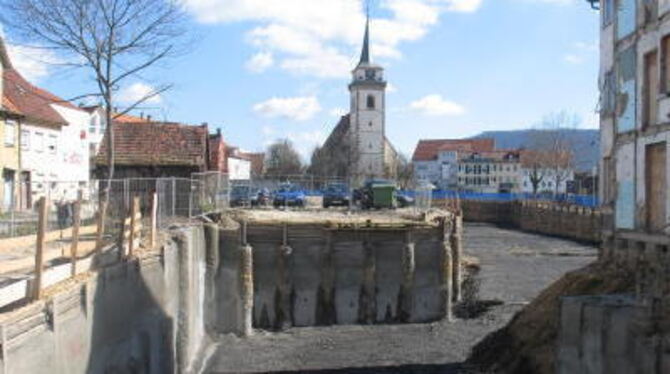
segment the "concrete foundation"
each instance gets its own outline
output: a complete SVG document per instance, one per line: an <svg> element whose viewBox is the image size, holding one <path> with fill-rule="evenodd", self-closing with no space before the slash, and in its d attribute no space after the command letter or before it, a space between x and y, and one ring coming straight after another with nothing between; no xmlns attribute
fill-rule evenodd
<svg viewBox="0 0 670 374"><path fill-rule="evenodd" d="M206 268L205 263L206 249L202 227L196 226L173 231L162 251L100 269L84 280L63 284L59 290L47 290L47 298L0 316L1 346L0 373L108 373L112 372L131 373L190 373L200 366L201 350L206 341L204 319L207 303L205 289Z"/></svg>
<svg viewBox="0 0 670 374"><path fill-rule="evenodd" d="M339 324L368 324L436 321L448 317L455 292L454 279L460 279L460 271L454 269L458 263L454 258L452 242L460 243L460 239L455 240L455 217L446 214L433 221L420 220L398 223L380 223L373 220L360 225L343 225L313 222L277 221L252 219L235 230L221 233L222 262L220 272L221 276L216 280L218 316L244 316L241 322L228 317L219 318L218 333L250 333L250 325L257 329L276 330L292 327L317 326ZM235 246L242 231L246 246L242 252L243 259L237 259L228 251Z"/></svg>

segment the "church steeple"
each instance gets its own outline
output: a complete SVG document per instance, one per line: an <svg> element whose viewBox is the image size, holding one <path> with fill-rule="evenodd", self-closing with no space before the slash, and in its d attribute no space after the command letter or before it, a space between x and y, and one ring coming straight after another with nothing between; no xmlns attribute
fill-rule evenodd
<svg viewBox="0 0 670 374"><path fill-rule="evenodd" d="M363 44L360 61L359 60L359 65L364 64L368 64L370 63L369 40L369 11L367 15L366 24Z"/></svg>

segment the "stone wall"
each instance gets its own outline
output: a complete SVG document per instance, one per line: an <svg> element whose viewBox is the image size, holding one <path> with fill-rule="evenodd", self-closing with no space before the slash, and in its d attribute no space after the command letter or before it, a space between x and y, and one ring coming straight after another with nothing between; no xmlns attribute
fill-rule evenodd
<svg viewBox="0 0 670 374"><path fill-rule="evenodd" d="M451 301L460 298L461 258L462 244L460 239L461 219L443 217L447 222L442 225L418 225L410 227L327 227L319 224L299 223L243 223L236 229L223 229L220 233L220 262L216 277L217 293L217 329L220 333L235 332L245 334L251 332L251 328L274 330L292 326L313 326L339 324L357 324L426 322L449 318Z"/></svg>
<svg viewBox="0 0 670 374"><path fill-rule="evenodd" d="M490 223L508 226L526 231L588 242L599 242L601 234L601 213L599 209L576 206L562 205L549 203L529 202L493 202L468 200L461 203L465 221Z"/></svg>
<svg viewBox="0 0 670 374"><path fill-rule="evenodd" d="M204 311L205 246L202 226L193 226L171 232L162 251L143 255L142 257L116 263L97 270L89 275L81 274L79 279L64 282L47 291L44 299L0 315L0 373L42 373L49 374L129 372L153 373L194 372L200 364L201 350L205 340Z"/></svg>

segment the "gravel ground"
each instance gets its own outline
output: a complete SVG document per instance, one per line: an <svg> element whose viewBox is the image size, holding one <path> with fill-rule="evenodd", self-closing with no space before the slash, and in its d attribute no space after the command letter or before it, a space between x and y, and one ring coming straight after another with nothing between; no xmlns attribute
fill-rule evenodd
<svg viewBox="0 0 670 374"><path fill-rule="evenodd" d="M209 362L209 373L260 373L265 372L322 373L460 373L469 371L460 364L467 356L471 347L489 333L504 326L516 312L548 285L566 272L580 267L595 259L596 251L593 247L559 239L507 230L484 224L465 224L465 254L479 258L481 267L478 277L480 281L480 300L500 302L476 318L429 324L360 326L339 326L322 328L298 328L280 333L259 332L251 338L241 339L232 335L222 336L216 346L212 348L212 356Z"/></svg>

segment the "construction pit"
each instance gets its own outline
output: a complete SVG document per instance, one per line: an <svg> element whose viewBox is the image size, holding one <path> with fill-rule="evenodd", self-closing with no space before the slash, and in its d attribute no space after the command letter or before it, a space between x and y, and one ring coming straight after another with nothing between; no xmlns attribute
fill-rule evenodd
<svg viewBox="0 0 670 374"><path fill-rule="evenodd" d="M41 300L0 313L0 373L202 373L316 372L337 369L349 372L355 368L373 367L370 372L381 372L381 368L421 365L423 372L440 363L438 372L450 372L445 363L463 361L472 345L509 320L520 307L516 304L502 305L494 315L476 319L458 315L459 299L468 297L465 268L461 217L439 210L424 213L407 210L348 213L344 211L265 211L231 210L198 222L177 225L162 234L157 249L140 251L125 261L97 260L98 268L46 289ZM491 272L496 278L486 282L499 290L518 274L528 273L523 296L529 298L563 273L584 263L589 257L557 257L549 271L523 266L509 274L500 270ZM514 244L514 239L533 244L537 236L521 234L526 236L486 241L496 245ZM116 257L114 248L102 254L107 258ZM519 295L512 295L508 301L518 302ZM510 250L502 255L519 256Z"/></svg>

